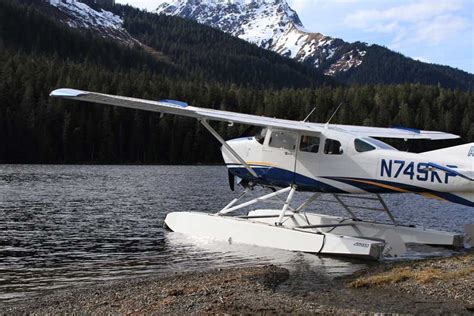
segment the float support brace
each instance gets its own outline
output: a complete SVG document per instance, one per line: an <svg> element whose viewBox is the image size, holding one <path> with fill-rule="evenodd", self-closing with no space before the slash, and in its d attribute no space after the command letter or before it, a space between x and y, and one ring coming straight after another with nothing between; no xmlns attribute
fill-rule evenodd
<svg viewBox="0 0 474 316"><path fill-rule="evenodd" d="M321 196L322 193L318 192L314 194L302 204L295 210L295 213L298 213L303 211L315 200L320 196Z"/></svg>
<svg viewBox="0 0 474 316"><path fill-rule="evenodd" d="M250 191L250 188L246 188L237 198L235 198L227 205L220 211L219 210L218 214L224 214L222 213L231 207L236 203Z"/></svg>
<svg viewBox="0 0 474 316"><path fill-rule="evenodd" d="M394 225L398 225L398 223L394 216L393 215L390 211L387 205L383 199L380 195L381 194L376 194L376 195L384 210L387 214L391 220L394 224Z"/></svg>
<svg viewBox="0 0 474 316"><path fill-rule="evenodd" d="M244 203L228 208L226 208L220 211L219 214L226 214L242 208L256 203L262 201L266 200L283 193L290 191L293 187L288 187L277 191L273 192L269 194L259 197Z"/></svg>
<svg viewBox="0 0 474 316"><path fill-rule="evenodd" d="M287 210L292 200L294 194L296 190L296 186L291 186L291 189L285 202L280 215L278 219L278 222L274 223L278 226L281 226Z"/></svg>

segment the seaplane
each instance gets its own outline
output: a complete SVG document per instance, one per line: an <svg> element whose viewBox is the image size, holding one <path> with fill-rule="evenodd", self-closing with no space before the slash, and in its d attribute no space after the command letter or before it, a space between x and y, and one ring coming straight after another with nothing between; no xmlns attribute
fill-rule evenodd
<svg viewBox="0 0 474 316"><path fill-rule="evenodd" d="M378 260L382 258L400 256L405 252L407 244L422 244L458 248L472 242L474 227L467 225L466 234L447 232L400 224L389 209L380 193L417 193L429 198L433 198L474 207L474 142L437 150L419 153L400 151L380 140L385 138L411 140L446 140L460 138L456 134L399 127L387 128L309 122L308 117L302 122L191 106L184 102L171 100L155 101L63 88L51 92L51 97L68 99L195 118L220 142L223 159L228 169L231 190L238 183L242 190L240 194L221 209L207 213L185 211L168 213L164 224L172 231L199 237L204 237L231 243L238 243L318 254L348 256ZM226 140L210 125L212 121L224 122L230 125L243 124L255 127L255 133L236 139ZM325 199L328 195L344 209L347 215L337 216L307 212L309 205ZM388 218L386 222L363 220L357 215L360 210L385 212ZM254 208L241 214L253 205L271 200L280 204L278 208ZM244 196L258 186L263 188L261 196L245 201ZM354 200L374 201L378 207L356 206ZM305 192L305 202L293 206L295 194Z"/></svg>

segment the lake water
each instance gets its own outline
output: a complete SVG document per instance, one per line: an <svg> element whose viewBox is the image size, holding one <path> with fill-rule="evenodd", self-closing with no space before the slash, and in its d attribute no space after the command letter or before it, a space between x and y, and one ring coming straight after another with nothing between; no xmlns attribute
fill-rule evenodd
<svg viewBox="0 0 474 316"><path fill-rule="evenodd" d="M274 263L287 267L295 277L289 286L302 290L307 282L325 282L331 277L351 272L366 266L367 262L332 258L293 252L217 242L189 237L163 230L163 223L166 213L174 211L190 211L215 212L227 204L236 194L228 189L226 168L222 166L74 166L52 165L0 165L0 302L14 301L66 287L99 283L108 280L165 275L178 271L190 271ZM464 223L474 221L472 208L426 199L416 195L383 195L389 206L402 224L415 224L437 229L461 232ZM410 250L406 258L432 255L449 255L450 251L437 248ZM323 209L331 214L344 214L331 203L319 203L314 210ZM372 219L382 219L382 214L370 214Z"/></svg>

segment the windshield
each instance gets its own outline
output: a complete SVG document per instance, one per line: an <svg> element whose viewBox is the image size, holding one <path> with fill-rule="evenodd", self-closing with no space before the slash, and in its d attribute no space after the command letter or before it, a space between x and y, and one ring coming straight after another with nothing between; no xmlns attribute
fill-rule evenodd
<svg viewBox="0 0 474 316"><path fill-rule="evenodd" d="M266 132L267 134L267 129L265 128L260 128L262 129L258 130L255 136L255 139L261 144L263 144L265 140Z"/></svg>

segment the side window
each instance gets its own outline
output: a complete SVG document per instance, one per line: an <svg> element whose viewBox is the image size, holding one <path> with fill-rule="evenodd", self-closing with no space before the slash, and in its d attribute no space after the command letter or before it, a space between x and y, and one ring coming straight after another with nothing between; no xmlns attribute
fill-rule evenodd
<svg viewBox="0 0 474 316"><path fill-rule="evenodd" d="M269 146L271 147L284 149L289 150L295 150L296 144L296 134L287 132L279 131L273 131L270 138L269 142Z"/></svg>
<svg viewBox="0 0 474 316"><path fill-rule="evenodd" d="M366 142L359 139L355 139L354 144L355 148L357 152L365 152L373 150L377 149L376 148L370 144Z"/></svg>
<svg viewBox="0 0 474 316"><path fill-rule="evenodd" d="M317 153L319 151L320 139L319 137L316 137L304 135L302 137L301 135L300 145L299 147L300 151L307 152Z"/></svg>
<svg viewBox="0 0 474 316"><path fill-rule="evenodd" d="M324 152L325 154L336 155L341 155L343 152L341 147L341 143L339 141L331 139L326 139L324 148Z"/></svg>

